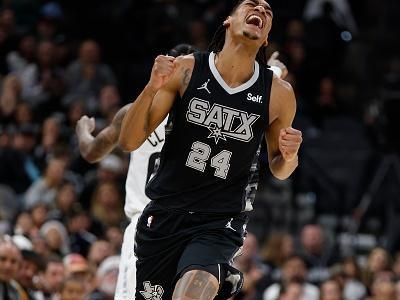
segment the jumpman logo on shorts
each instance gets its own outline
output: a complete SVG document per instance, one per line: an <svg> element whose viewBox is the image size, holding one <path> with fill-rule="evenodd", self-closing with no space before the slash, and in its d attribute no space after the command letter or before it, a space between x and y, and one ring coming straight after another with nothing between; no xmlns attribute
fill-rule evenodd
<svg viewBox="0 0 400 300"><path fill-rule="evenodd" d="M228 222L225 226L225 228L227 228L232 230L236 232L236 229L233 228L231 222L232 224L233 218L231 218L229 222L228 220Z"/></svg>
<svg viewBox="0 0 400 300"><path fill-rule="evenodd" d="M197 90L201 90L203 89L207 91L209 95L210 93L211 95L211 93L208 88L208 84L210 81L210 79L207 80L207 81L198 88L197 89Z"/></svg>

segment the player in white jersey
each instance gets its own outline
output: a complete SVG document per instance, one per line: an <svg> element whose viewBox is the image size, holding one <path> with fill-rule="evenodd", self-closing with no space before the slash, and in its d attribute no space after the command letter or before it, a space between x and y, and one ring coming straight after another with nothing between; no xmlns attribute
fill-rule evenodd
<svg viewBox="0 0 400 300"><path fill-rule="evenodd" d="M167 120L166 118L139 148L130 154L130 160L126 183L126 197L124 209L126 215L131 221L125 230L122 248L117 285L115 296L115 300L134 300L136 285L136 258L134 254L134 240L137 221L144 208L151 201L145 194L145 186L153 173L157 164L158 158L165 139L165 127ZM128 104L120 109L116 114L111 123L95 136L91 135L95 128L95 119L84 116L77 122L76 131L79 142L80 153L84 159L91 163L98 162L110 153L116 148L121 128L122 121L131 104ZM283 78L287 76L287 70L285 65L277 59L279 53L275 52L268 62L275 74ZM169 53L173 56L177 56L192 53L195 49L189 45L181 44L172 49Z"/></svg>

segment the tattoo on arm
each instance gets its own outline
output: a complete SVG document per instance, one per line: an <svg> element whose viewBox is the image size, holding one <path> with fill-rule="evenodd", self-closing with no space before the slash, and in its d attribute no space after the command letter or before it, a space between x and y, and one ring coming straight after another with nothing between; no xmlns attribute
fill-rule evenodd
<svg viewBox="0 0 400 300"><path fill-rule="evenodd" d="M92 161L97 161L101 159L112 151L116 147L121 129L123 119L126 113L129 108L130 103L119 110L113 119L112 123L101 131L92 141L89 146L86 155L86 159Z"/></svg>
<svg viewBox="0 0 400 300"><path fill-rule="evenodd" d="M185 69L183 73L182 84L182 89L185 90L189 84L191 75L191 71L188 67L188 69Z"/></svg>
<svg viewBox="0 0 400 300"><path fill-rule="evenodd" d="M131 105L132 104L127 104L119 110L116 114L113 119L112 124L114 126L118 133L118 137L121 130L122 122L125 116Z"/></svg>
<svg viewBox="0 0 400 300"><path fill-rule="evenodd" d="M90 145L89 150L87 154L88 158L92 161L97 161L101 159L112 151L115 147L117 143L118 139L118 134L116 129L111 126L107 127L102 131L95 137Z"/></svg>

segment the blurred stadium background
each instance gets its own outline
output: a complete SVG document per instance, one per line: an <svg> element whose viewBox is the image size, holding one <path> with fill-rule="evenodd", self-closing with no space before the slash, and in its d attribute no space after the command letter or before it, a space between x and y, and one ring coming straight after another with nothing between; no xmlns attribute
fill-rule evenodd
<svg viewBox="0 0 400 300"><path fill-rule="evenodd" d="M74 130L77 120L84 114L96 117L97 132L110 121L118 108L134 99L148 80L154 57L183 42L205 50L216 28L232 8L234 0L112 0L56 1L34 0L2 0L0 8L0 235L13 235L23 254L23 264L14 278L28 298L34 300L51 299L60 294L66 274L79 273L85 280L85 291L81 296L90 299L112 299L110 289L102 289L102 281L108 273L115 272L126 220L123 213L124 185L128 161L127 154L117 151L98 164L90 165L80 157ZM295 127L303 131L304 141L301 151L299 168L289 181L276 181L267 170L265 153L262 157L261 181L245 247L248 252L236 263L246 275L244 290L234 299L286 299L286 290L276 293L276 287L282 284L288 291L297 287L320 291L321 297L309 295L308 300L325 300L400 299L400 142L397 125L400 109L400 2L396 0L270 0L275 16L268 51L278 50L289 71L287 79L295 89L299 101ZM49 287L52 268L58 264L59 279ZM0 259L0 274L6 270Z"/></svg>

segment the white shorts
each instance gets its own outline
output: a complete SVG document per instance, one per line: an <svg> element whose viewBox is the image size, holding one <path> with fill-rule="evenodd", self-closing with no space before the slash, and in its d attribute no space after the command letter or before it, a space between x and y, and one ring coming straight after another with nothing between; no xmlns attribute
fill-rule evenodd
<svg viewBox="0 0 400 300"><path fill-rule="evenodd" d="M136 213L132 218L130 223L125 230L121 252L121 258L119 267L119 271L116 290L114 300L135 300L136 280L136 257L134 254L134 245L136 229L137 222L141 214L142 213Z"/></svg>

